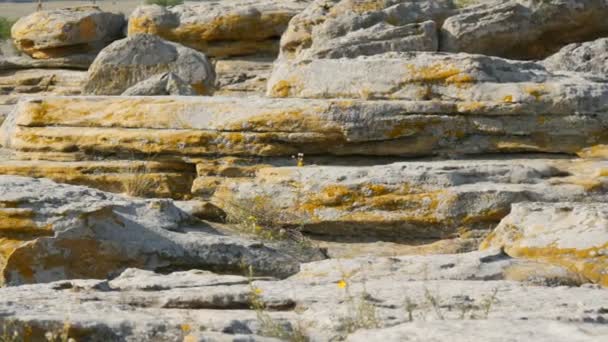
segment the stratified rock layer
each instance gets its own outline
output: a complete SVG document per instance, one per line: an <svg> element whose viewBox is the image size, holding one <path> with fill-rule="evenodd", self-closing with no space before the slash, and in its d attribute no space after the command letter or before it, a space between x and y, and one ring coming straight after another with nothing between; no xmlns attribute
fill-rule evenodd
<svg viewBox="0 0 608 342"><path fill-rule="evenodd" d="M69 8L35 12L19 20L12 26L11 35L17 48L35 58L42 59L54 58L89 52L96 52L112 41L121 38L125 21L123 15L103 12L97 7L91 6Z"/></svg>
<svg viewBox="0 0 608 342"><path fill-rule="evenodd" d="M83 187L56 184L52 181L10 176L0 176L0 271L2 283L12 285L53 281L62 279L83 278L105 278L114 275L128 267L136 267L154 270L169 270L198 268L215 270L221 272L242 272L240 268L243 263L252 265L261 274L285 277L298 271L299 263L295 258L257 242L226 236L209 226L194 219L179 209L169 200L136 200Z"/></svg>
<svg viewBox="0 0 608 342"><path fill-rule="evenodd" d="M499 247L504 249L511 256L545 261L567 267L593 281L608 287L608 203L558 203L554 204L546 203L522 203L514 205L511 212L481 246L482 248Z"/></svg>
<svg viewBox="0 0 608 342"><path fill-rule="evenodd" d="M138 7L131 15L129 21L129 35L134 35L140 33L154 34L201 51L210 56L219 57L265 54L276 55L278 48L278 40L292 17L306 6L308 1L293 0L288 1L266 0L262 1L240 0L226 0L187 4L166 8L158 6L146 6Z"/></svg>

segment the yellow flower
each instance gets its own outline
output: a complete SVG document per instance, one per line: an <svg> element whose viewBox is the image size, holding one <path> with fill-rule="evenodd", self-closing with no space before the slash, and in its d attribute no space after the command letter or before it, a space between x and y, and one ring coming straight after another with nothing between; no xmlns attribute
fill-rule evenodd
<svg viewBox="0 0 608 342"><path fill-rule="evenodd" d="M258 288L256 288L255 287L254 292L256 295L261 295L263 293L262 289Z"/></svg>
<svg viewBox="0 0 608 342"><path fill-rule="evenodd" d="M337 284L339 288L343 289L347 287L348 285L346 281L344 280L340 280Z"/></svg>

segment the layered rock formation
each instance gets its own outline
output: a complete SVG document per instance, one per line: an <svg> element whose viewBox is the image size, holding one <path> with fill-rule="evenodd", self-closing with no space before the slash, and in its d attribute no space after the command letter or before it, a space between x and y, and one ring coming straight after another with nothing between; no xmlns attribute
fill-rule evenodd
<svg viewBox="0 0 608 342"><path fill-rule="evenodd" d="M101 11L98 7L91 6L45 11L39 11L22 18L13 25L11 35L18 49L37 59L44 59L62 57L69 55L95 53L112 41L121 37L125 23L124 16Z"/></svg>
<svg viewBox="0 0 608 342"><path fill-rule="evenodd" d="M76 59L69 55L35 64L20 57L0 61L1 114L10 112L0 130L0 280L8 287L0 289L0 334L39 340L331 341L408 340L502 341L506 339L550 341L602 341L607 334L608 238L605 207L608 202L608 75L605 67L608 6L604 1L541 0L370 0L262 1L208 1L171 7L143 6L132 13L129 38L106 46L88 72L86 92L102 96L78 96L84 72L55 69ZM54 69L14 71L32 65Z"/></svg>

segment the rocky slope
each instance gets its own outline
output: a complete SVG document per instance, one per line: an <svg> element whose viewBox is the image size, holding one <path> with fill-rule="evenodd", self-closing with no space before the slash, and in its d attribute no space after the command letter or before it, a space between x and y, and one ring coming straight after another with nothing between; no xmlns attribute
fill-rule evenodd
<svg viewBox="0 0 608 342"><path fill-rule="evenodd" d="M0 57L0 284L0 339L102 341L501 341L605 341L608 337L608 144L607 3L594 0L334 0L274 1L225 0L190 3L173 7L143 6L134 11L128 23L128 38L122 38L123 18L94 7L37 12L12 29L15 45L27 56Z"/></svg>

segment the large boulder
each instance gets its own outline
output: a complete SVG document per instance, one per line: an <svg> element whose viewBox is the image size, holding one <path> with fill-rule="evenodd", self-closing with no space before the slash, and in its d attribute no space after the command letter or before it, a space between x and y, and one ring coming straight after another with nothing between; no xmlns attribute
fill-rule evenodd
<svg viewBox="0 0 608 342"><path fill-rule="evenodd" d="M155 75L167 72L171 72L186 82L200 95L208 95L213 93L215 85L215 72L213 66L204 54L187 47L164 40L158 36L145 34L139 34L113 43L100 52L90 68L87 82L84 88L84 93L99 95L119 95L132 86Z"/></svg>
<svg viewBox="0 0 608 342"><path fill-rule="evenodd" d="M578 273L592 281L608 287L608 204L604 203L523 203L514 205L510 213L484 242L480 248L503 248L506 253L514 257L533 259L564 266Z"/></svg>
<svg viewBox="0 0 608 342"><path fill-rule="evenodd" d="M16 47L34 58L43 59L62 57L69 55L87 53L95 53L112 41L120 38L123 34L125 19L123 15L105 12L94 6L84 6L62 9L38 11L20 19L12 27L11 34Z"/></svg>
<svg viewBox="0 0 608 342"><path fill-rule="evenodd" d="M241 272L242 264L250 264L261 274L285 277L298 272L299 262L295 258L259 242L228 236L191 217L176 207L171 200L138 200L77 186L57 184L51 181L11 176L0 176L0 278L4 284L13 285L77 278L104 278L117 274L129 266L152 270L167 270L201 268L224 272Z"/></svg>
<svg viewBox="0 0 608 342"><path fill-rule="evenodd" d="M459 14L449 17L442 25L440 35L441 51L476 53L518 59L542 59L558 51L561 47L570 43L595 39L608 34L608 2L593 0L545 0L541 1L521 0L494 0L481 3L477 6L463 9Z"/></svg>
<svg viewBox="0 0 608 342"><path fill-rule="evenodd" d="M608 38L604 38L584 43L574 43L566 46L555 54L549 57L542 62L547 69L553 71L568 71L589 73L600 76L608 77Z"/></svg>
<svg viewBox="0 0 608 342"><path fill-rule="evenodd" d="M214 57L220 57L259 54L266 54L275 55L278 50L278 42L290 19L307 5L308 0L266 0L262 1L242 0L225 0L192 3L166 8L155 5L138 7L131 15L129 21L129 35L144 33L159 35L164 38L196 49Z"/></svg>

